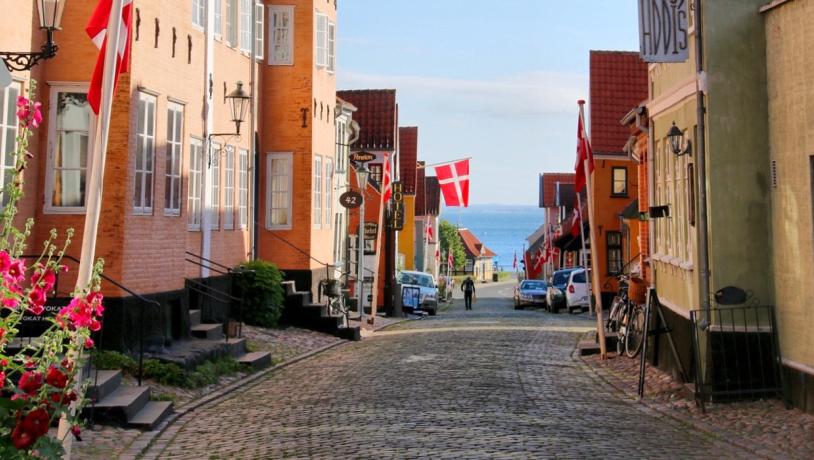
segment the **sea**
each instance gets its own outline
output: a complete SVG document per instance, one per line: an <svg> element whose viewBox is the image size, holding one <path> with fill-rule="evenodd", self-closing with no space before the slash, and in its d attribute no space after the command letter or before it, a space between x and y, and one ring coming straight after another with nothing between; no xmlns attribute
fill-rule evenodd
<svg viewBox="0 0 814 460"><path fill-rule="evenodd" d="M450 207L443 207L441 214L441 218L459 226L467 228L475 234L485 246L497 254L494 261L499 268L506 271L511 271L514 257L517 253L518 263L522 260L522 251L527 238L544 223L544 209L534 206L524 205L472 204L468 208Z"/></svg>

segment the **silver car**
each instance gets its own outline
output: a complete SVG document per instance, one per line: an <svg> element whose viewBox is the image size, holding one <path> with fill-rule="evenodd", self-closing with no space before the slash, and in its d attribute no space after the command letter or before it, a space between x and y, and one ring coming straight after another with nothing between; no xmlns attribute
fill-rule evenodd
<svg viewBox="0 0 814 460"><path fill-rule="evenodd" d="M402 303L403 309L410 310L422 310L433 316L436 315L438 306L438 289L433 276L424 272L414 271L400 271L397 278L402 290ZM417 291L418 291L418 299L412 298L409 294Z"/></svg>

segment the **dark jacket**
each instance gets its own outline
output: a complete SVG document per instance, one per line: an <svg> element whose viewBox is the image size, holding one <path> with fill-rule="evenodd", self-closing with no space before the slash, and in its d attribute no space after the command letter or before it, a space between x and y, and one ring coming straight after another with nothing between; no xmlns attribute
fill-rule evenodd
<svg viewBox="0 0 814 460"><path fill-rule="evenodd" d="M463 281L461 286L461 290L465 292L470 291L474 293L475 291L475 286L474 282L470 279L468 279Z"/></svg>

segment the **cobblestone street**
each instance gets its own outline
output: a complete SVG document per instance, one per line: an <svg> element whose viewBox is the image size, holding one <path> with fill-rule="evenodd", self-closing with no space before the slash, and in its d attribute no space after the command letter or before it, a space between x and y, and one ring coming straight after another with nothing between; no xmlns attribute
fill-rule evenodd
<svg viewBox="0 0 814 460"><path fill-rule="evenodd" d="M540 310L514 311L511 305L511 284L480 287L474 311L464 311L460 301L432 318L402 323L378 333L371 339L335 348L275 372L226 398L182 417L154 441L144 458L560 458L697 458L748 457L749 453L642 407L599 379L571 354L580 337L595 325L587 315L552 315Z"/></svg>

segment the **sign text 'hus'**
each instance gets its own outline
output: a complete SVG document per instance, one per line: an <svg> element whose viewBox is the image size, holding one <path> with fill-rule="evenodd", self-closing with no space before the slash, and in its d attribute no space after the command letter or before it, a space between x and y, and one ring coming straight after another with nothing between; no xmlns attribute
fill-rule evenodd
<svg viewBox="0 0 814 460"><path fill-rule="evenodd" d="M639 0L640 52L642 59L652 63L685 62L689 57L689 28L690 0Z"/></svg>

